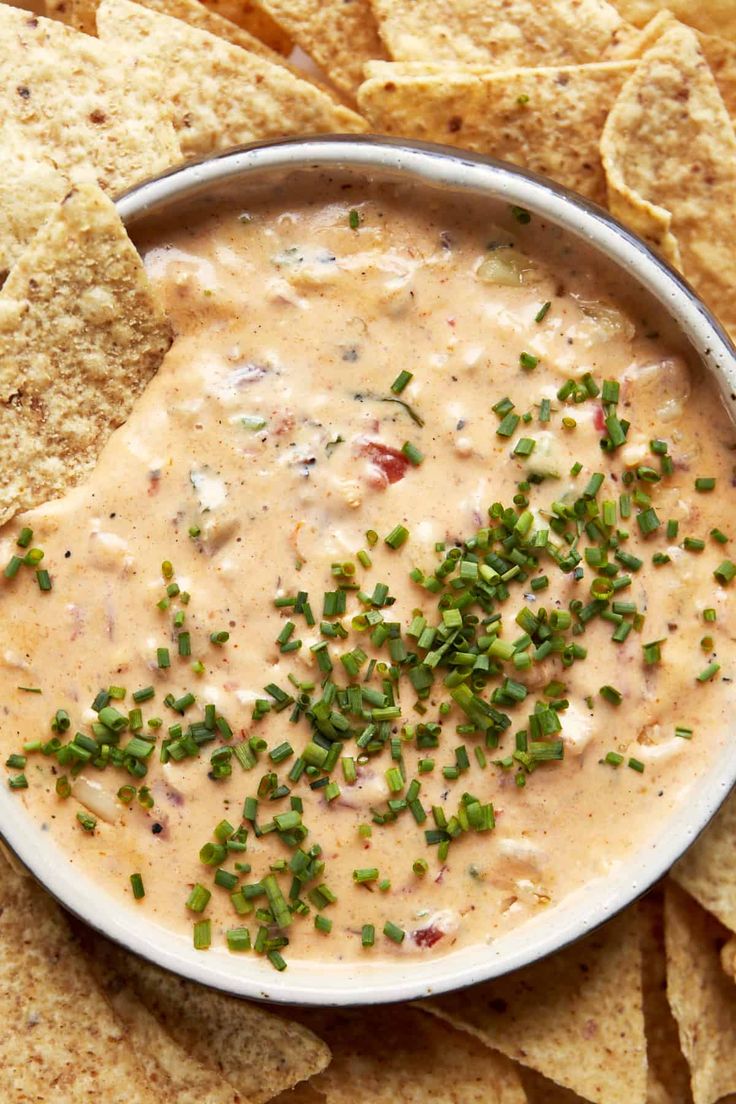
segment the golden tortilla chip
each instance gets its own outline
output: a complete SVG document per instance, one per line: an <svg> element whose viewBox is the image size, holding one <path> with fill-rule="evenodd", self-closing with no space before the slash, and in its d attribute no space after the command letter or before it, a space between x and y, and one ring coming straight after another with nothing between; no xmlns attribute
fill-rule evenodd
<svg viewBox="0 0 736 1104"><path fill-rule="evenodd" d="M632 908L597 932L548 958L505 977L456 993L423 1002L423 1007L461 1029L471 1032L488 1045L596 1104L644 1104L646 1097L646 1046L642 1008L641 958L638 913Z"/></svg>
<svg viewBox="0 0 736 1104"><path fill-rule="evenodd" d="M171 121L156 104L152 73L123 65L118 52L53 20L31 16L22 11L0 3L0 85L2 101L0 116L0 160L3 164L2 185L3 217L0 223L0 270L6 270L55 204L69 189L70 184L93 179L112 195L180 160L181 152ZM26 184L30 177L35 185L30 190Z"/></svg>
<svg viewBox="0 0 736 1104"><path fill-rule="evenodd" d="M288 70L166 15L162 15L127 0L102 0L97 14L98 32L103 42L122 45L130 58L153 64L160 75L160 94L170 106L185 156L203 155L252 140L329 131L364 131L364 120L347 108L335 103L327 93Z"/></svg>
<svg viewBox="0 0 736 1104"><path fill-rule="evenodd" d="M215 16L226 19L245 33L244 41L237 41L226 34L221 36L241 46L248 42L247 48L260 55L269 57L274 53L288 56L293 46L290 38L258 4L249 0L204 0L203 6ZM46 0L49 15L61 19L87 34L96 35L96 12L100 0ZM158 10L185 20L213 33L222 34L206 24L186 17L173 10L164 1ZM151 7L157 8L157 4L150 4Z"/></svg>
<svg viewBox="0 0 736 1104"><path fill-rule="evenodd" d="M667 999L667 975L664 942L664 895L661 888L655 888L639 904L641 919L643 1004L648 1064L648 1083L647 1104L692 1104L689 1068L680 1048L678 1029Z"/></svg>
<svg viewBox="0 0 736 1104"><path fill-rule="evenodd" d="M570 1090L556 1084L535 1071L520 1066L522 1084L526 1094L527 1104L585 1104L582 1098ZM653 1104L648 1099L646 1104Z"/></svg>
<svg viewBox="0 0 736 1104"><path fill-rule="evenodd" d="M299 1019L329 1043L333 1059L329 1067L308 1083L329 1104L459 1104L527 1104L516 1066L507 1059L485 1047L469 1035L449 1028L415 1007L403 1004L373 1009L303 1009L298 1012Z"/></svg>
<svg viewBox="0 0 736 1104"><path fill-rule="evenodd" d="M721 964L724 971L732 980L736 981L736 937L732 936L724 946L721 951Z"/></svg>
<svg viewBox="0 0 736 1104"><path fill-rule="evenodd" d="M672 877L710 912L732 931L736 932L736 794L732 794L700 837L673 869Z"/></svg>
<svg viewBox="0 0 736 1104"><path fill-rule="evenodd" d="M663 9L668 10L683 22L708 34L722 36L736 40L736 6L732 0L616 0L616 6L624 18L641 27Z"/></svg>
<svg viewBox="0 0 736 1104"><path fill-rule="evenodd" d="M512 4L505 0L372 0L381 36L395 61L443 61L486 65L500 70L522 66L571 64L597 61L625 53L636 37L636 32L606 0L516 0Z"/></svg>
<svg viewBox="0 0 736 1104"><path fill-rule="evenodd" d="M667 994L673 1013L678 1023L681 1044L690 1068L694 1104L713 1104L727 1093L736 1091L736 990L721 968L720 951L729 936L723 926L677 886L670 885L665 892L665 928L667 963Z"/></svg>
<svg viewBox="0 0 736 1104"><path fill-rule="evenodd" d="M369 0L263 0L264 6L289 33L297 44L316 62L335 85L352 98L363 79L363 66L367 61L386 57L385 49L379 36L376 21Z"/></svg>
<svg viewBox="0 0 736 1104"><path fill-rule="evenodd" d="M736 118L736 42L714 35L697 32L699 44L710 67L724 103L732 118ZM663 34L675 27L682 26L669 10L662 10L643 29L637 45L636 55L640 56L647 52Z"/></svg>
<svg viewBox="0 0 736 1104"><path fill-rule="evenodd" d="M451 68L442 74L391 76L391 64L372 65L369 72L382 74L366 81L358 92L358 104L373 129L402 136L440 142L499 157L542 174L598 202L605 201L605 185L598 144L608 112L627 78L634 72L635 62L609 62L588 65L509 70L505 72Z"/></svg>
<svg viewBox="0 0 736 1104"><path fill-rule="evenodd" d="M57 209L11 271L0 295L0 454L5 459L0 471L0 524L16 513L62 494L91 470L107 438L126 418L136 398L160 364L171 340L169 327L155 301L140 260L112 204L95 185L80 185Z"/></svg>
<svg viewBox="0 0 736 1104"><path fill-rule="evenodd" d="M321 1072L330 1061L330 1051L322 1041L301 1025L265 1010L263 1006L214 991L168 973L134 956L86 929L82 933L85 949L93 958L100 958L125 979L160 1025L196 1060L219 1073L230 1085L239 1087L253 1104L264 1104L274 1096Z"/></svg>
<svg viewBox="0 0 736 1104"><path fill-rule="evenodd" d="M89 958L89 965L95 981L126 1030L130 1047L138 1059L149 1084L156 1088L159 1098L177 1104L248 1104L247 1098L231 1085L211 1066L205 1066L175 1041L148 1010L124 978L111 964L106 954Z"/></svg>
<svg viewBox="0 0 736 1104"><path fill-rule="evenodd" d="M19 876L0 857L0 968L3 980L0 989L0 1013L4 1027L0 1035L0 1099L6 1104L90 1104L90 1100L113 1104L131 1104L134 1090L136 1104L162 1104L162 1097L147 1084L126 1032L92 980L84 956L73 939L59 908L30 878Z"/></svg>
<svg viewBox="0 0 736 1104"><path fill-rule="evenodd" d="M666 32L642 58L634 74L627 81L609 115L600 144L607 181L610 210L677 263L698 292L726 326L736 330L736 302L732 291L736 282L736 235L733 228L736 209L736 135L712 74L700 48L695 32L679 25Z"/></svg>

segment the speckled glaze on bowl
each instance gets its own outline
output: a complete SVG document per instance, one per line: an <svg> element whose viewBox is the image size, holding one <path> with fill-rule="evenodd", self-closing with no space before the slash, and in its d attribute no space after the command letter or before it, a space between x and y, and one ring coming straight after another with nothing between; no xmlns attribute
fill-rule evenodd
<svg viewBox="0 0 736 1104"><path fill-rule="evenodd" d="M22 810L17 798L5 788L0 788L0 835L22 863L66 908L125 947L180 975L238 996L296 1004L369 1004L425 997L500 976L552 953L583 936L627 906L667 871L708 823L736 781L736 739L731 742L700 785L658 834L604 877L591 882L563 902L488 945L473 946L439 957L408 957L384 962L368 959L346 965L292 961L285 972L277 974L266 960L253 956L232 956L225 950L195 951L189 934L174 934L146 917L132 905L101 891L93 878L73 868L48 837ZM175 211L178 204L236 193L238 187L279 178L291 172L337 170L364 178L404 180L449 193L466 193L523 207L557 226L614 265L659 302L715 378L733 417L736 413L736 349L688 285L636 237L599 208L548 182L506 164L444 148L379 138L330 136L245 147L180 167L132 189L118 200L117 207L132 236Z"/></svg>

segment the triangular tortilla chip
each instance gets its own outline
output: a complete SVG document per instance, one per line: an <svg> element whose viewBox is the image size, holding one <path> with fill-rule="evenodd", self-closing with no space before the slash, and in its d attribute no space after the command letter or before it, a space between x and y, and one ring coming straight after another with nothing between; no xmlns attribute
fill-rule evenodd
<svg viewBox="0 0 736 1104"><path fill-rule="evenodd" d="M335 85L352 98L363 78L363 66L367 61L386 57L385 49L379 36L375 17L368 0L263 0L264 6L289 33L297 44L316 62Z"/></svg>
<svg viewBox="0 0 736 1104"><path fill-rule="evenodd" d="M586 1104L582 1097L570 1090L556 1084L535 1071L520 1066L521 1078L528 1104ZM648 1099L646 1104L652 1104Z"/></svg>
<svg viewBox="0 0 736 1104"><path fill-rule="evenodd" d="M94 979L127 1032L130 1047L140 1063L149 1084L156 1088L159 1098L177 1104L248 1104L247 1097L230 1084L211 1066L204 1065L175 1041L148 1010L123 976L114 969L107 956L95 956L88 960Z"/></svg>
<svg viewBox="0 0 736 1104"><path fill-rule="evenodd" d="M382 74L366 81L358 92L358 104L373 129L392 134L440 142L501 158L541 173L598 202L605 201L605 186L598 145L608 112L636 64L632 62L610 62L589 65L510 70L503 72L452 67L444 73L393 75L391 64L371 65L369 72Z"/></svg>
<svg viewBox="0 0 736 1104"><path fill-rule="evenodd" d="M244 32L248 40L254 40L260 46L249 46L253 51L268 56L272 53L289 56L293 45L287 33L253 0L204 0L204 6L215 15L233 23ZM59 19L90 35L96 35L96 13L99 0L46 0L48 15Z"/></svg>
<svg viewBox="0 0 736 1104"><path fill-rule="evenodd" d="M18 511L60 495L89 472L110 433L125 420L136 398L158 367L170 343L170 329L155 301L141 262L110 200L94 185L80 185L54 212L10 273L0 295L0 456L0 524Z"/></svg>
<svg viewBox="0 0 736 1104"><path fill-rule="evenodd" d="M700 837L673 869L671 874L675 880L732 931L736 932L736 794L732 794Z"/></svg>
<svg viewBox="0 0 736 1104"><path fill-rule="evenodd" d="M213 11L198 0L137 0L144 6L161 13L183 20L193 26L225 39L233 44L274 62L283 63L284 59L275 51L248 31ZM70 23L79 30L96 36L96 15L100 0L63 0L72 11Z"/></svg>
<svg viewBox="0 0 736 1104"><path fill-rule="evenodd" d="M732 118L736 118L736 41L714 35L697 32L699 44L712 72L724 103ZM664 9L651 19L642 31L637 44L636 55L641 56L648 51L661 36L672 28L681 25L669 10Z"/></svg>
<svg viewBox="0 0 736 1104"><path fill-rule="evenodd" d="M681 1045L690 1067L694 1104L713 1104L727 1093L736 1091L736 990L721 968L720 951L729 936L723 926L677 886L671 885L666 889L665 908L665 929L667 960L667 994L673 1013L678 1023Z"/></svg>
<svg viewBox="0 0 736 1104"><path fill-rule="evenodd" d="M152 63L160 74L160 95L170 104L183 151L188 156L205 155L220 149L258 139L334 131L359 131L365 129L363 119L348 109L335 103L327 93L284 68L165 15L161 15L128 0L102 0L97 15L99 37L106 43L123 46L129 58Z"/></svg>
<svg viewBox="0 0 736 1104"><path fill-rule="evenodd" d="M641 960L638 913L631 909L605 927L547 959L497 980L422 1003L423 1007L461 1029L468 1030L490 1046L597 1104L644 1104L646 1096L646 1047L642 1009Z"/></svg>
<svg viewBox="0 0 736 1104"><path fill-rule="evenodd" d="M3 1026L0 1036L0 1099L6 1104L41 1102L48 1104L90 1104L90 1100L111 1104L131 1104L134 1091L136 1104L164 1104L160 1095L147 1084L127 1034L94 983L81 950L75 942L57 905L29 878L17 875L0 857L0 969L3 978L0 988L0 1014Z"/></svg>
<svg viewBox="0 0 736 1104"><path fill-rule="evenodd" d="M733 229L736 216L736 135L712 74L700 48L696 33L680 24L665 33L645 55L623 89L606 122L601 142L601 151L606 174L610 209L672 259L675 241L684 274L723 323L736 331L736 303L732 292L736 281L736 236Z"/></svg>
<svg viewBox="0 0 736 1104"><path fill-rule="evenodd" d="M45 167L47 184L43 188L57 201L74 182L93 179L112 195L180 161L181 151L170 119L158 104L151 71L124 65L118 52L53 20L37 17L0 3L0 87L3 91L0 118L0 159L3 165L5 199L15 177L13 165L24 159ZM0 269L7 268L40 224L37 211L43 206L32 192L22 197L31 201L9 210L4 206L0 235ZM11 235L8 220L15 228Z"/></svg>
<svg viewBox="0 0 736 1104"><path fill-rule="evenodd" d="M597 61L625 53L637 33L606 0L518 0L507 0L372 0L381 36L395 61L445 61L488 65L500 70L520 66L572 64Z"/></svg>
<svg viewBox="0 0 736 1104"><path fill-rule="evenodd" d="M517 1069L509 1060L485 1047L469 1035L449 1028L425 1013L406 1005L392 1005L380 1009L302 1010L297 1015L329 1044L333 1057L328 1069L310 1081L310 1087L320 1093L327 1104L456 1104L527 1104Z"/></svg>
<svg viewBox="0 0 736 1104"><path fill-rule="evenodd" d="M330 1061L330 1051L322 1041L301 1025L266 1010L263 1006L210 990L164 971L128 953L85 929L82 933L85 948L91 956L102 959L128 982L148 1010L182 1047L199 1062L220 1072L231 1085L239 1087L253 1104L264 1104L274 1096L321 1072Z"/></svg>
<svg viewBox="0 0 736 1104"><path fill-rule="evenodd" d="M638 26L643 26L661 10L667 9L683 22L711 35L718 35L736 40L736 6L732 0L616 0L616 6L625 18Z"/></svg>
<svg viewBox="0 0 736 1104"><path fill-rule="evenodd" d="M643 1002L648 1064L648 1083L647 1104L692 1104L689 1068L680 1048L678 1030L667 999L667 975L664 942L664 896L661 888L656 888L639 903L641 917Z"/></svg>

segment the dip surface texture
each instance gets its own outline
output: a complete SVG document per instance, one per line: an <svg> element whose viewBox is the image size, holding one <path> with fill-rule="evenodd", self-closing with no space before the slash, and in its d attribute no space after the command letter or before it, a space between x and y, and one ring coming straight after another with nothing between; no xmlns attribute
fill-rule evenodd
<svg viewBox="0 0 736 1104"><path fill-rule="evenodd" d="M359 187L326 178L317 184L284 185L242 207L202 210L163 228L146 250L146 264L178 334L163 367L108 445L92 478L66 498L25 516L2 536L4 563L14 555L21 524L31 528L53 588L38 588L33 561L3 581L0 736L4 755L27 755L17 797L81 870L162 925L226 952L225 931L243 927L272 961L439 954L491 939L554 905L646 845L687 798L726 741L734 647L728 624L730 542L734 499L734 432L714 387L638 301L558 232L524 213L382 184ZM134 903L129 875L139 873L146 895Z"/></svg>

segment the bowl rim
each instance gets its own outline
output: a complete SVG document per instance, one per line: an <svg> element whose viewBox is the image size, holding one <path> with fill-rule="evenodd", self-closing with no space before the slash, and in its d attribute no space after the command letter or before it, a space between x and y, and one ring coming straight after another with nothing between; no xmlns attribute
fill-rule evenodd
<svg viewBox="0 0 736 1104"><path fill-rule="evenodd" d="M0 789L0 838L27 869L67 910L127 949L179 975L237 996L296 1005L343 1005L374 1004L427 997L496 978L559 951L617 915L660 879L708 824L736 782L736 744L716 761L687 802L688 817L671 817L660 834L618 865L632 870L607 875L564 899L554 912L563 922L549 925L549 912L533 938L511 941L505 935L497 943L511 943L512 951L499 954L493 943L477 945L421 963L415 960L337 965L296 961L283 974L249 956L248 961L219 953L193 951L190 941L120 905L62 858L62 849L33 839L9 794ZM645 284L716 377L732 418L736 419L736 350L725 332L684 279L640 239L599 206L538 175L494 159L443 146L382 137L331 135L249 144L173 168L124 192L116 201L117 211L134 237L136 225L176 201L192 198L233 180L282 171L341 169L396 175L451 192L466 190L522 207L552 222L602 255L633 280ZM536 918L514 931L531 932Z"/></svg>

